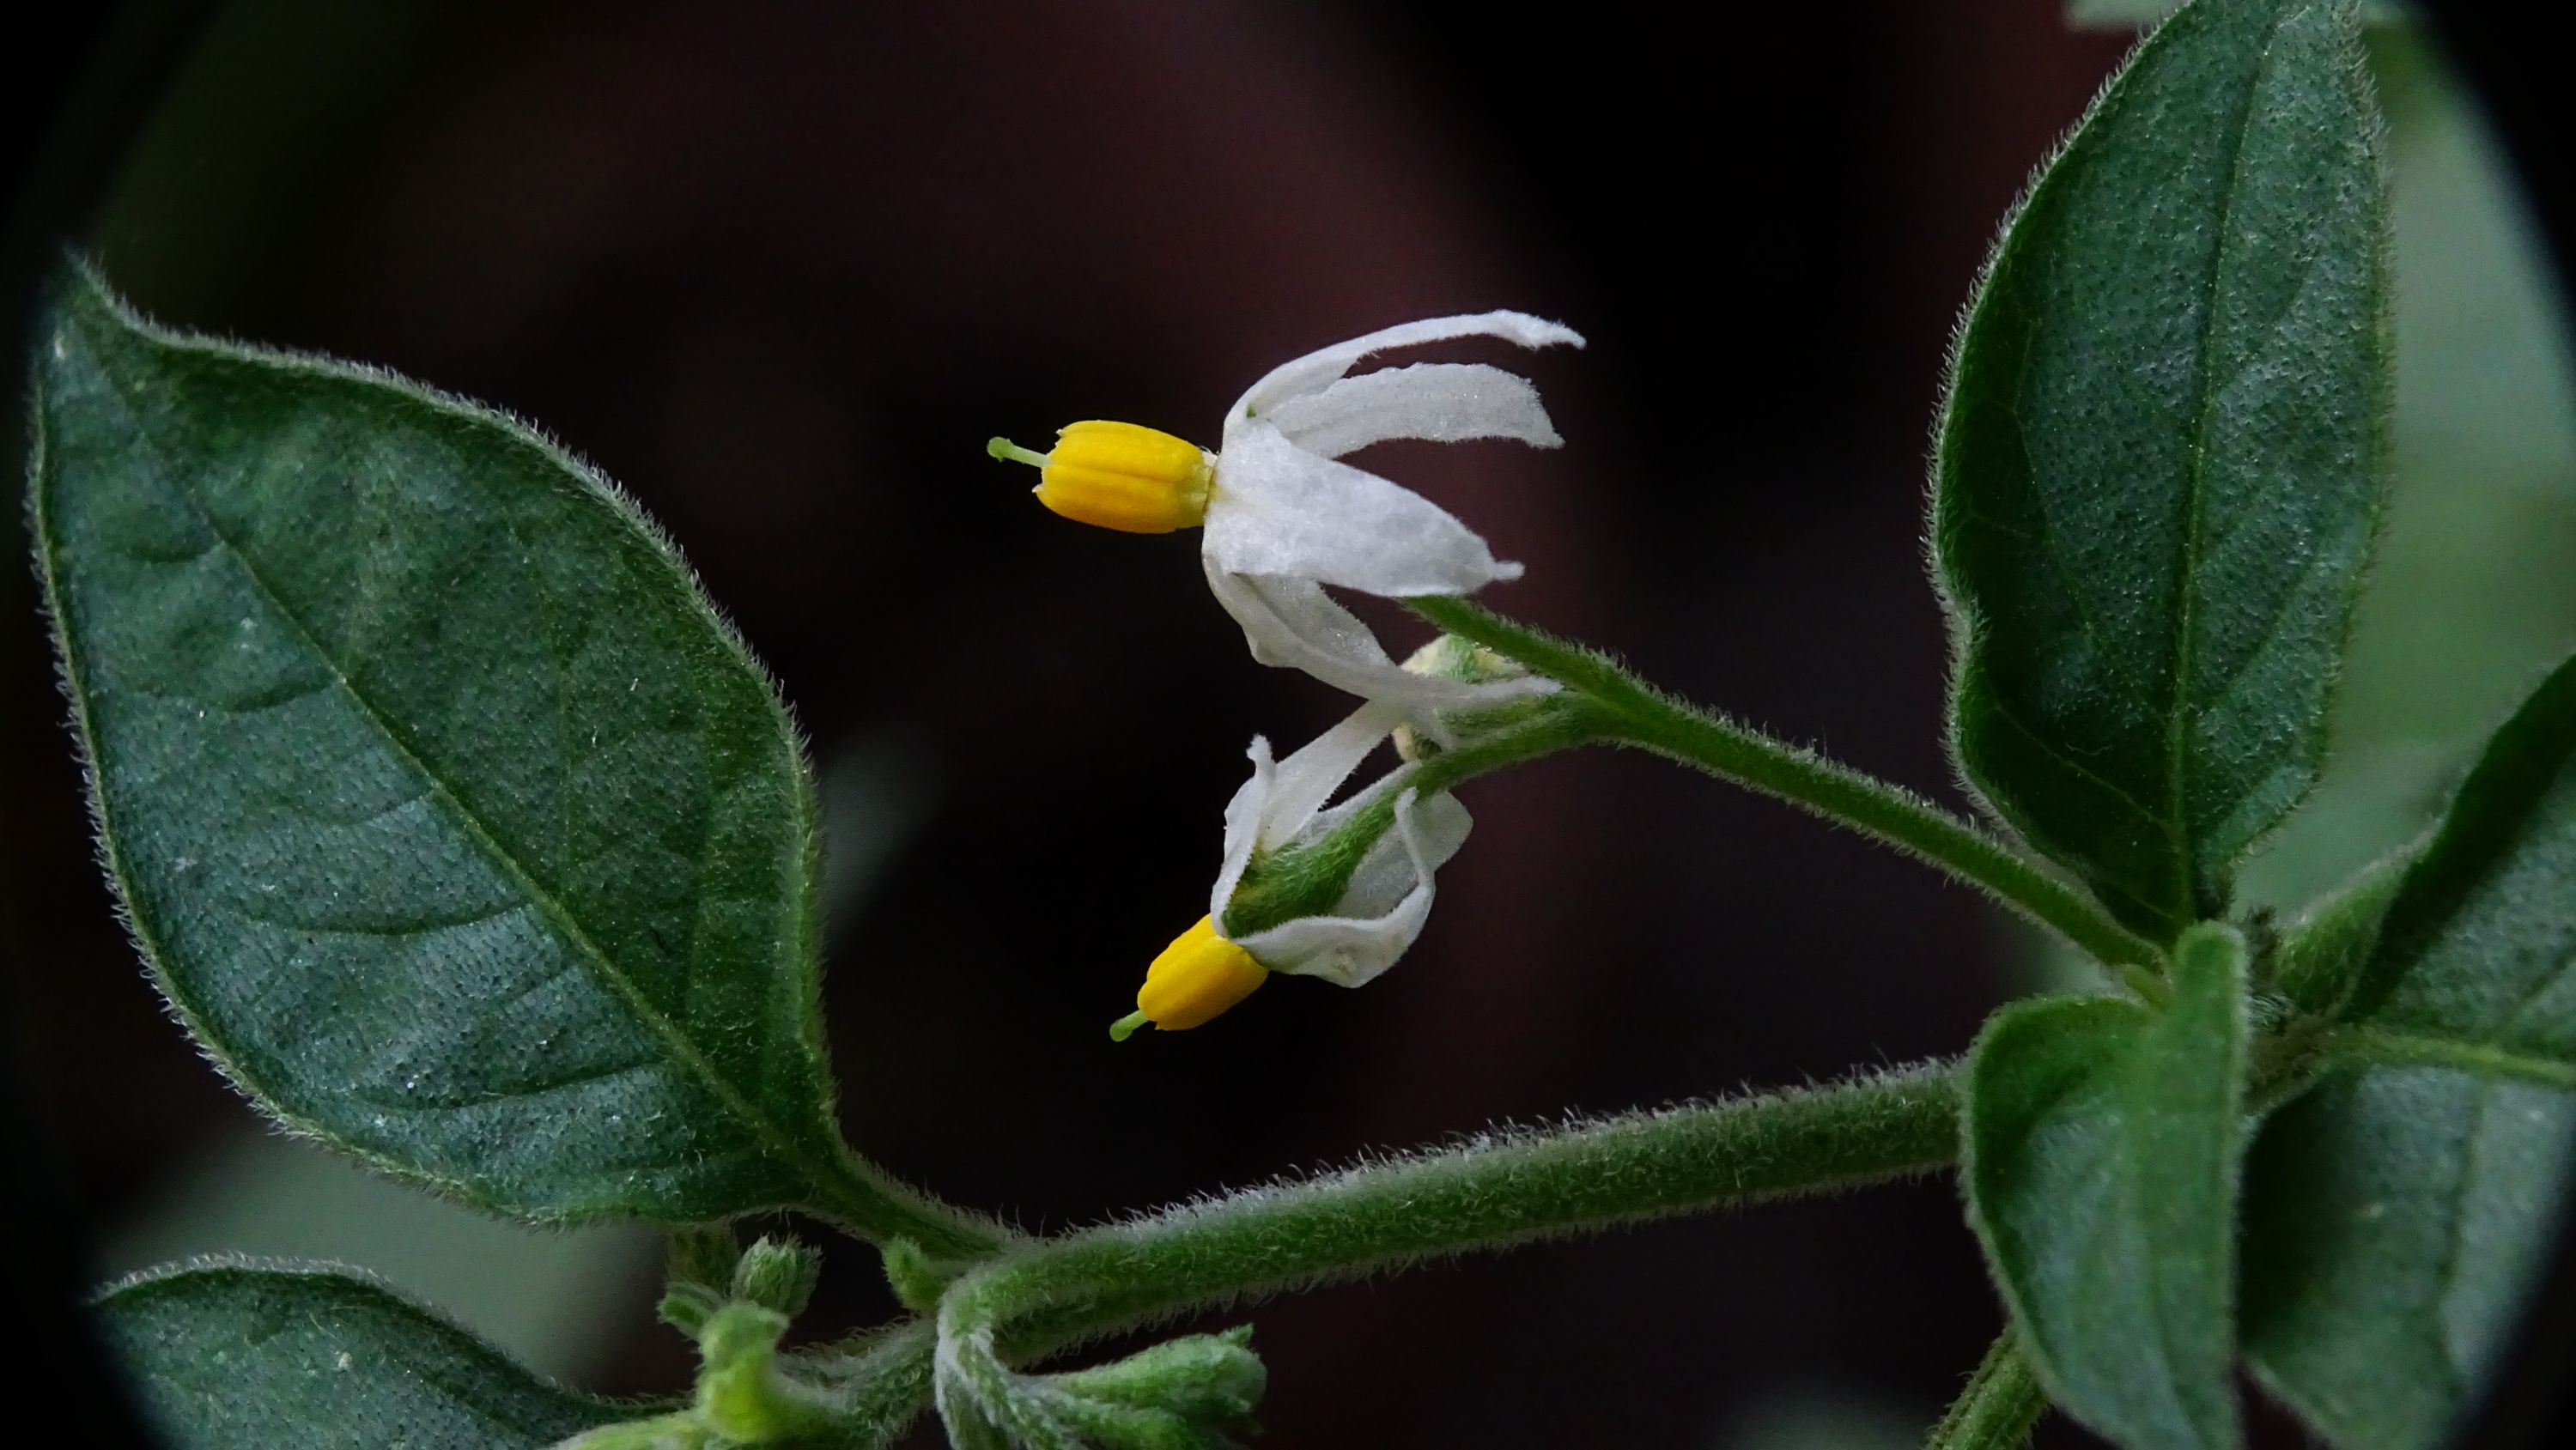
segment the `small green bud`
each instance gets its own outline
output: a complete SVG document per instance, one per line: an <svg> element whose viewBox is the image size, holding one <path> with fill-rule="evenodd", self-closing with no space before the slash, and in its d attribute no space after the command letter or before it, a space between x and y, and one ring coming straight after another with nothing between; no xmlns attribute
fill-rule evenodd
<svg viewBox="0 0 2576 1450"><path fill-rule="evenodd" d="M1445 633L1411 654L1400 667L1410 673L1468 684L1483 684L1527 678L1529 669L1488 647ZM1441 712L1441 723L1462 740L1522 721L1549 707L1547 696L1539 695L1478 709ZM1393 730L1393 743L1401 759L1414 763L1441 749L1406 723Z"/></svg>
<svg viewBox="0 0 2576 1450"><path fill-rule="evenodd" d="M1221 1433L1195 1424L1176 1414L1162 1410L1079 1399L1063 1405L1062 1413L1082 1435L1084 1443L1105 1450L1230 1450L1237 1443Z"/></svg>
<svg viewBox="0 0 2576 1450"><path fill-rule="evenodd" d="M1220 1334L1190 1336L1159 1344L1109 1364L1047 1376L1052 1384L1078 1398L1098 1404L1158 1412L1203 1427L1240 1423L1249 1417L1266 1389L1266 1367L1248 1345L1251 1327L1243 1325ZM1144 1420L1128 1424L1139 1434L1147 1432Z"/></svg>
<svg viewBox="0 0 2576 1450"><path fill-rule="evenodd" d="M912 1312L927 1314L935 1309L953 1275L909 1239L895 1238L882 1245L883 1268L889 1283L899 1302Z"/></svg>
<svg viewBox="0 0 2576 1450"><path fill-rule="evenodd" d="M759 1306L790 1318L804 1311L820 1273L820 1252L793 1240L762 1237L741 1255L732 1272L730 1288L734 1299Z"/></svg>

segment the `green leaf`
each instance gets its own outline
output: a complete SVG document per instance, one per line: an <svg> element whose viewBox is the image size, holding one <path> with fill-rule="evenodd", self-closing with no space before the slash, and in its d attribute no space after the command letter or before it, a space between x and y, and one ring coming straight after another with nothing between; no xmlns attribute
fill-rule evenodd
<svg viewBox="0 0 2576 1450"><path fill-rule="evenodd" d="M2341 1450L2411 1450L2443 1444L2511 1341L2518 1313L2539 1275L2565 1211L2565 1179L2576 1138L2576 1094L2449 1068L2358 1065L2342 1066L2266 1122L2247 1167L2243 1331L2247 1358L2265 1386Z"/></svg>
<svg viewBox="0 0 2576 1450"><path fill-rule="evenodd" d="M2078 28L2109 28L2149 26L2163 19L2180 6L2181 0L2067 0L2066 17L2068 25Z"/></svg>
<svg viewBox="0 0 2576 1450"><path fill-rule="evenodd" d="M2388 910L2376 945L2340 1015L2381 1033L2435 1039L2559 1066L2576 1087L2576 884L2576 657L2558 667L2495 735L2461 786L2428 849L2408 871Z"/></svg>
<svg viewBox="0 0 2576 1450"><path fill-rule="evenodd" d="M96 1306L103 1332L136 1380L152 1417L171 1442L185 1450L375 1450L398 1445L418 1450L534 1450L631 1411L577 1395L539 1379L475 1338L368 1280L329 1268L239 1263L177 1268L140 1276L111 1289Z"/></svg>
<svg viewBox="0 0 2576 1450"><path fill-rule="evenodd" d="M2347 1061L2268 1123L2248 1168L2246 1339L2249 1358L2270 1388L2338 1446L2398 1450L2440 1443L2484 1382L2559 1224L2576 1130L2576 828L2576 660L2560 665L2490 741L2424 853L2407 869L2341 1014L2348 1022L2331 1044Z"/></svg>
<svg viewBox="0 0 2576 1450"><path fill-rule="evenodd" d="M1933 523L1937 569L1957 626L1952 739L1966 773L1992 809L2045 853L2074 869L2130 926L2160 941L2227 905L2236 861L2308 791L2323 756L2327 706L2381 493L2380 417L2387 407L2386 274L2377 114L2362 67L2354 6L2322 0L2232 0L2191 5L2143 45L2037 184L2001 242L1963 330L1940 431Z"/></svg>
<svg viewBox="0 0 2576 1450"><path fill-rule="evenodd" d="M2180 8L2182 0L2067 0L2066 17L2069 26L2081 29L2108 29L2145 27L2156 23ZM2366 0L2362 8L2364 19L2374 25L2399 24L2409 18L2404 6L2396 0Z"/></svg>
<svg viewBox="0 0 2576 1450"><path fill-rule="evenodd" d="M2174 1002L2163 1012L2113 999L2045 999L2004 1009L1983 1033L1971 1059L1963 1172L1973 1222L2020 1331L2023 1349L2054 1402L2131 1450L2233 1446L2241 1440L2233 1387L2234 1210L2244 1132L2241 1104L2246 1064L2245 946L2233 928L2205 924L2185 935L2175 957Z"/></svg>
<svg viewBox="0 0 2576 1450"><path fill-rule="evenodd" d="M34 511L47 594L90 771L107 863L157 980L190 1028L240 1085L292 1124L491 1209L544 1221L626 1214L680 1222L807 1203L859 1230L959 1250L984 1238L873 1176L840 1142L820 1035L813 928L814 807L797 737L764 676L661 539L608 485L523 425L377 372L175 335L148 325L84 271L62 277L38 345Z"/></svg>

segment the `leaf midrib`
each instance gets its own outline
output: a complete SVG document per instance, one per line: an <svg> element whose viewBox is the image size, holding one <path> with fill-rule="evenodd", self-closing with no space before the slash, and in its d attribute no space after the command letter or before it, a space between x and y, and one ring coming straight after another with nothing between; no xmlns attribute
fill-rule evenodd
<svg viewBox="0 0 2576 1450"><path fill-rule="evenodd" d="M726 1074L717 1070L664 1013L651 1006L616 962L596 943L554 895L545 889L429 764L409 746L303 621L271 586L252 556L235 542L185 480L185 470L172 468L165 448L113 370L103 366L84 329L78 329L93 372L132 424L132 434L172 492L186 501L204 527L239 564L249 582L287 624L380 737L439 796L477 844L593 967L610 991L725 1108L755 1132L779 1158L820 1188L837 1176L816 1171L801 1143L753 1106ZM139 336L140 346L195 358L195 350Z"/></svg>
<svg viewBox="0 0 2576 1450"><path fill-rule="evenodd" d="M2288 18L2280 15L2267 29L2255 61L2254 76L2234 119L2214 227L2215 243L2203 298L2203 314L2196 377L2199 396L2193 437L2186 463L2185 523L2179 565L2181 578L2169 701L2166 708L2167 830L2173 845L2179 913L2185 920L2199 913L2199 864L2186 817L2186 776L2190 758L2185 712L2190 698L2197 616L2195 586L2204 547L2208 485L2209 438L2215 419L2218 388L2213 378L2220 292L2239 250L2232 227L2256 105L2272 71L2276 41Z"/></svg>
<svg viewBox="0 0 2576 1450"><path fill-rule="evenodd" d="M2489 1041L2460 1039L2363 1024L2337 1029L2328 1043L2340 1055L2383 1065L2449 1068L2484 1078L2519 1080L2546 1087L2576 1091L2576 1063Z"/></svg>

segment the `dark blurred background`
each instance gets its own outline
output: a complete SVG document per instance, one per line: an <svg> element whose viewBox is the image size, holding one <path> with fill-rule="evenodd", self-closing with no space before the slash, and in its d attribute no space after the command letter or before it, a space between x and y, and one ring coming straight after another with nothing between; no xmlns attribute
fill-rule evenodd
<svg viewBox="0 0 2576 1450"><path fill-rule="evenodd" d="M1566 6L1539 25L1466 1L822 6L243 0L134 53L140 110L93 109L67 138L138 124L81 240L139 305L172 324L375 362L534 419L636 494L781 678L822 770L832 835L829 1013L849 1135L877 1161L950 1197L1046 1230L1480 1127L1811 1079L1964 1047L1985 1011L2061 969L1964 890L1793 812L1638 757L1563 757L1468 790L1480 827L1403 967L1359 994L1288 980L1204 1031L1109 1044L1146 959L1199 912L1248 737L1297 744L1349 705L1304 677L1256 668L1200 581L1192 542L1085 531L1042 512L981 442L1107 415L1207 439L1225 403L1274 361L1389 321L1510 305L1586 331L1587 352L1493 358L1538 378L1569 448L1388 446L1369 461L1457 509L1530 572L1492 604L1622 652L1653 679L1955 803L1939 735L1945 635L1920 559L1925 443L1949 329L2000 216L2128 44L2125 30L2070 28L2057 0L1930 0L1778 9L1732 42L1694 10ZM1259 1308L1269 1446L1622 1444L1748 1450L1912 1445L2000 1323L1950 1185L1938 1181L1445 1265ZM0 568L0 863L15 1073L59 1151L94 1276L222 1249L368 1264L550 1372L602 1392L671 1392L687 1383L687 1346L651 1321L659 1248L642 1230L526 1233L430 1200L268 1132L165 1020L94 870L63 716L25 571ZM2398 174L2399 496L2360 633L2329 786L2254 870L2252 895L2291 904L2411 833L2483 731L2576 636L2576 411L2558 297L2490 136L2418 29L2376 33ZM890 1311L869 1252L840 1248L807 1332L829 1335Z"/></svg>

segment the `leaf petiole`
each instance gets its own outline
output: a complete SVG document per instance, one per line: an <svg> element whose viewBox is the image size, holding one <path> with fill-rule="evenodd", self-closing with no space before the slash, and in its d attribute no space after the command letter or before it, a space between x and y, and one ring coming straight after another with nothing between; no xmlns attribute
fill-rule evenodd
<svg viewBox="0 0 2576 1450"><path fill-rule="evenodd" d="M2026 1443L2048 1404L2011 1327L1995 1339L1964 1389L1926 1439L1925 1450L2015 1450Z"/></svg>

